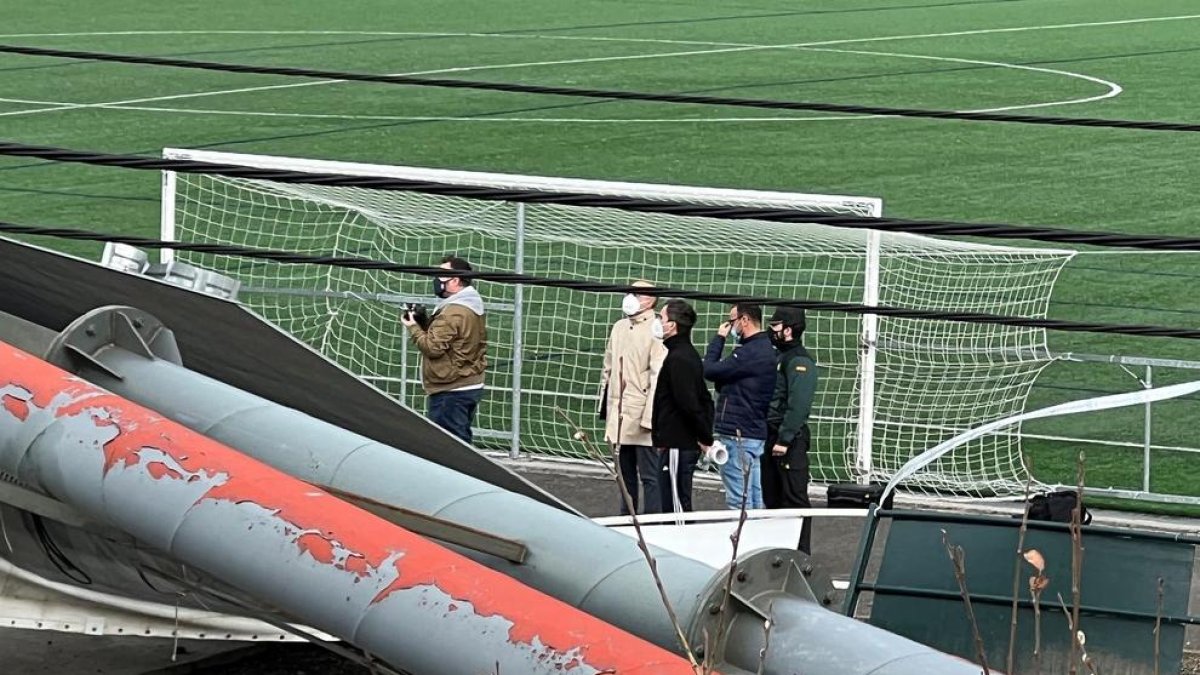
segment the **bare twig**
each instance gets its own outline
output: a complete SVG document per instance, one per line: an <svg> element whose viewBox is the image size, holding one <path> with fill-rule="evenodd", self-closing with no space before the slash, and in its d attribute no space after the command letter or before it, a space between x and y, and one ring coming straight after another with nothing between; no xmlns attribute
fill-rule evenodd
<svg viewBox="0 0 1200 675"><path fill-rule="evenodd" d="M1030 549L1023 554L1024 559L1038 572L1029 578L1029 585L1034 612L1034 654L1035 674L1040 675L1041 671L1041 619L1040 600L1042 592L1049 585L1049 579L1044 575L1045 565L1045 560L1041 553L1034 549Z"/></svg>
<svg viewBox="0 0 1200 675"><path fill-rule="evenodd" d="M1082 534L1081 530L1083 503L1083 488L1085 476L1085 454L1081 451L1077 457L1076 503L1071 515L1070 531L1072 546L1072 578L1071 582L1072 600L1071 623L1073 633L1077 633L1080 619L1082 568L1084 549L1082 543ZM1072 675L1077 673L1077 661L1078 651L1081 647L1078 640L1073 640L1071 645L1070 660L1068 672Z"/></svg>
<svg viewBox="0 0 1200 675"><path fill-rule="evenodd" d="M750 477L749 460L749 452L744 452L741 460L742 497L739 507L739 517L737 525L734 531L730 536L732 547L732 552L729 570L725 585L725 593L722 603L722 611L726 608L731 592L737 565L737 558L740 539L747 517L747 505L749 497L748 493ZM741 445L739 433L738 441L739 449Z"/></svg>
<svg viewBox="0 0 1200 675"><path fill-rule="evenodd" d="M764 675L766 663L766 659L770 645L770 639L772 630L774 625L773 614L773 599L768 605L767 613L768 618L764 623L764 641L763 646L759 653L759 663L756 671L756 675Z"/></svg>
<svg viewBox="0 0 1200 675"><path fill-rule="evenodd" d="M658 570L657 562L648 546L629 493L623 482L620 469L618 464L616 479L625 502L630 512L630 516L637 538L638 546L646 560L657 590L681 646L693 668L699 672L700 666L682 627Z"/></svg>
<svg viewBox="0 0 1200 675"><path fill-rule="evenodd" d="M749 498L750 470L750 455L748 451L743 451L740 461L742 486L742 495L738 523L730 537L732 551L728 574L725 583L716 640L720 641L725 632L727 616L727 610L737 568L740 540L747 517L747 506ZM712 658L713 651L706 648L704 665L706 674L713 668ZM737 436L737 443L738 447L735 452L742 447L740 431Z"/></svg>
<svg viewBox="0 0 1200 675"><path fill-rule="evenodd" d="M619 462L615 462L615 480L630 516L636 535L638 546L646 560L652 577L682 649L693 669L698 673L702 671L679 620L657 568L657 563L645 539L632 497L625 485ZM602 459L602 455L585 434L582 439L589 454L598 459ZM584 432L561 410L556 408L573 429L577 438ZM618 442L620 439L620 430L618 421ZM619 409L616 414L621 415Z"/></svg>
<svg viewBox="0 0 1200 675"><path fill-rule="evenodd" d="M1017 542L1012 585L1012 596L1009 641L1005 673L1014 674L1014 661L1018 620L1018 606L1020 587L1020 576L1024 551L1024 543L1027 529L1029 510L1029 498L1032 479L1032 474L1028 465L1028 457L1022 459L1026 463L1027 477L1024 490L1024 506Z"/></svg>
<svg viewBox="0 0 1200 675"><path fill-rule="evenodd" d="M594 459L598 459L607 471L610 477L615 477L617 473L614 466L617 462L610 464L607 457L595 446L594 442L586 432L581 428L568 416L566 412L559 407L555 405L554 410L574 432L572 437L583 444L588 455Z"/></svg>
<svg viewBox="0 0 1200 675"><path fill-rule="evenodd" d="M1083 631L1077 628L1078 624L1073 619L1071 610L1067 606L1060 592L1057 596L1061 607L1067 619L1069 628L1072 638L1072 658L1082 662L1091 675L1100 675L1096 665L1085 650L1086 636ZM1076 672L1077 665L1074 659L1069 665L1070 672Z"/></svg>
<svg viewBox="0 0 1200 675"><path fill-rule="evenodd" d="M990 669L987 662L984 644L973 609L967 584L965 565L965 553L960 546L952 545L949 541L947 532L943 528L942 533L943 543L952 563L954 574L960 590L969 622L971 626L978 659L984 675L990 675Z"/></svg>
<svg viewBox="0 0 1200 675"><path fill-rule="evenodd" d="M1157 600L1154 633L1154 675L1159 675L1160 671L1160 632L1164 598L1164 580L1160 576L1157 581Z"/></svg>

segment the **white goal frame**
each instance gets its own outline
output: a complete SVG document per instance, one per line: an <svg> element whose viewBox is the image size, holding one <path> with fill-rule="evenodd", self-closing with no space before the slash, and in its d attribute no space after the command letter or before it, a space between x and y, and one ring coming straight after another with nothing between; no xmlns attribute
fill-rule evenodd
<svg viewBox="0 0 1200 675"><path fill-rule="evenodd" d="M464 186L495 187L517 190L592 194L684 203L788 209L882 217L884 203L879 198L701 187L504 174L235 153L168 148L163 150L163 158L284 171L399 179ZM857 409L845 447L847 467L857 480L865 482L887 477L887 469L875 453L886 448L875 448L878 397L886 394L877 389L880 350L880 316L866 313L848 327L857 326ZM483 435L510 440L510 454L516 458L521 447L522 336L526 318L522 316L523 286L514 287L512 304L502 308L513 315L512 362L512 414L510 432L483 431ZM913 235L882 234L870 229L857 249L863 260L861 303L867 306L880 305L882 257L896 239L909 240L908 244L939 241ZM161 239L177 242L177 203L180 175L165 170L162 181ZM526 205L515 203L515 257L513 271L523 273ZM1034 250L941 242L967 253L985 251L1031 254ZM1072 252L1046 249L1035 253L1058 254L1069 258ZM175 258L170 248L160 251L163 263ZM547 393L529 389L530 397ZM941 489L935 482L931 489Z"/></svg>
<svg viewBox="0 0 1200 675"><path fill-rule="evenodd" d="M655 200L763 207L793 208L798 201L811 203L814 210L855 208L868 217L882 217L884 204L881 198L687 186L565 178L552 178L414 167L171 148L164 148L162 155L166 159L238 165L264 169L428 181L459 185L491 186L499 182L520 189L611 195ZM873 401L878 315L864 314L861 320L860 406L856 458L856 468L864 476L871 472ZM164 170L162 180L162 193L160 234L163 241L177 241L175 214L177 173ZM880 236L873 231L868 237L866 282L864 286L863 305L878 305ZM514 396L520 397L520 329L514 332L515 340ZM522 273L522 226L523 205L518 205L517 273ZM511 456L519 454L519 415L514 411ZM514 307L516 325L521 325L521 287L517 286ZM174 260L172 249L160 249L160 263Z"/></svg>

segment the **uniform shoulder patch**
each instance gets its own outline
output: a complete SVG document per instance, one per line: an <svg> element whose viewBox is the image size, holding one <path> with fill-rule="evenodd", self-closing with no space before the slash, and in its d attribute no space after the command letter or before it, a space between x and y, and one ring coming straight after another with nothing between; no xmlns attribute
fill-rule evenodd
<svg viewBox="0 0 1200 675"><path fill-rule="evenodd" d="M807 371L807 367L803 365L798 365L794 367L797 372L805 372Z"/></svg>

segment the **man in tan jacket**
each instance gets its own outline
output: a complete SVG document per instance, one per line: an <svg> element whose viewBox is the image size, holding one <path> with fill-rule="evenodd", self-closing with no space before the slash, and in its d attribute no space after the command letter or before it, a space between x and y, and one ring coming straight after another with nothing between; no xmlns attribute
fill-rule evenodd
<svg viewBox="0 0 1200 675"><path fill-rule="evenodd" d="M661 340L654 337L651 330L655 317L656 296L629 294L623 298L622 309L624 316L613 325L604 355L601 389L600 417L606 421L605 440L618 448L617 454L623 480L636 510L639 504L638 483L642 485L644 513L661 512L660 487L663 466L661 453L652 447L651 434L652 404L659 371L666 352ZM654 288L650 282L640 280L633 283L633 287ZM621 514L628 514L623 498L620 504Z"/></svg>
<svg viewBox="0 0 1200 675"><path fill-rule="evenodd" d="M410 311L400 317L422 355L422 380L428 399L428 416L430 420L468 443L472 442L472 421L484 392L484 375L486 367L487 338L483 300L469 278L455 276L433 278L433 294L440 299L427 326L423 328ZM473 268L466 260L453 256L446 256L439 267L470 272Z"/></svg>

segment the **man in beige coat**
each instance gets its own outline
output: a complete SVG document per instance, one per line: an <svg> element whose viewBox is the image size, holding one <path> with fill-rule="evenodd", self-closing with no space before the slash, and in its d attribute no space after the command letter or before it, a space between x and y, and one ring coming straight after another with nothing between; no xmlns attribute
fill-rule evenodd
<svg viewBox="0 0 1200 675"><path fill-rule="evenodd" d="M661 340L652 335L652 327L655 317L656 297L651 295L629 294L623 298L622 309L624 316L613 325L604 355L601 389L600 416L606 421L605 440L616 448L623 481L631 496L635 510L642 502L644 514L661 512L660 485L663 465L661 453L652 447L651 434L652 404L659 371L666 352ZM633 287L654 288L650 282L640 280L633 283ZM623 498L620 504L621 514L628 514ZM640 481L644 497L639 501L638 486Z"/></svg>

